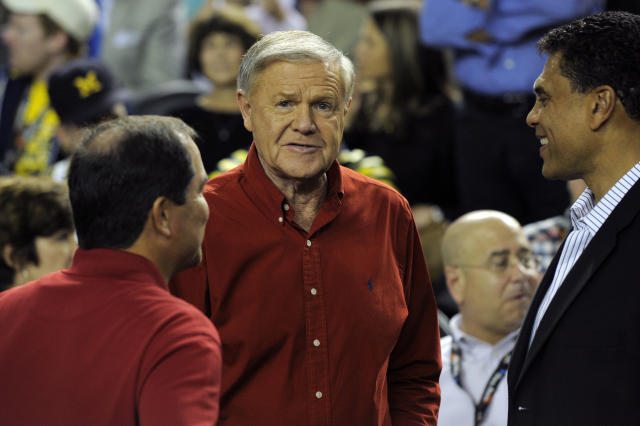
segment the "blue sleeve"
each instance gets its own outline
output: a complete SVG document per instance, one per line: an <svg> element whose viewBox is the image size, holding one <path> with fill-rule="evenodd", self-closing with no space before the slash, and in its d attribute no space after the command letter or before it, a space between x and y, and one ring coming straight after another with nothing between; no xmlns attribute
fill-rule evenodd
<svg viewBox="0 0 640 426"><path fill-rule="evenodd" d="M459 0L426 0L422 9L420 19L421 36L424 43L436 47L451 47L460 49L481 50L486 44L468 41L466 37L469 32L483 28L499 43L515 43L534 30L564 23L581 16L589 15L603 10L605 0L490 0L489 10L480 9L466 4Z"/></svg>
<svg viewBox="0 0 640 426"><path fill-rule="evenodd" d="M459 0L425 0L420 15L420 29L422 41L426 44L435 47L450 47L466 49L473 49L479 43L473 43L466 40L466 36L469 32L485 27L489 16L489 12L478 8L472 7Z"/></svg>
<svg viewBox="0 0 640 426"><path fill-rule="evenodd" d="M517 42L533 30L560 25L575 19L602 11L604 7L604 0L501 0L487 22L487 30L494 40L504 43Z"/></svg>

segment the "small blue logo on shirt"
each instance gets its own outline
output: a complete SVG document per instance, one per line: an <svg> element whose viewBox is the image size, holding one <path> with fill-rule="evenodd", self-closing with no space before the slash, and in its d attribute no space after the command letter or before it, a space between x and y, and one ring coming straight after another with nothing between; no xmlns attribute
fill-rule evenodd
<svg viewBox="0 0 640 426"><path fill-rule="evenodd" d="M373 291L373 284L370 278L368 281L368 287L370 291Z"/></svg>

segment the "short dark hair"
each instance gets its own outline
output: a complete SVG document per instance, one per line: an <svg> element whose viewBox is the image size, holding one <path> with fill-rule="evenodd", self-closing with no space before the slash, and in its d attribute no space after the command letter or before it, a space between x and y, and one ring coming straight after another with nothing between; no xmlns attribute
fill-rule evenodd
<svg viewBox="0 0 640 426"><path fill-rule="evenodd" d="M194 137L195 131L180 120L170 117L148 116L131 116L108 121L93 128L85 137L80 147L71 160L68 182L72 209L79 245L81 249L104 248L124 249L131 246L142 232L153 204L158 197L163 196L180 206L186 202L186 191L195 174L190 156L180 137Z"/></svg>
<svg viewBox="0 0 640 426"><path fill-rule="evenodd" d="M202 16L194 21L189 33L187 59L187 73L190 78L193 73L202 71L200 60L200 53L204 39L211 34L216 33L226 33L239 37L245 52L257 41L259 35L257 27L254 28L248 18L228 13L223 10L221 11L215 11L211 14Z"/></svg>
<svg viewBox="0 0 640 426"><path fill-rule="evenodd" d="M56 182L44 177L31 177L11 176L9 177L0 177L0 250L7 245L13 246L12 259L15 263L20 265L32 263L38 266L39 262L35 245L35 237L48 237L61 230L73 230L72 216L66 184ZM15 269L9 266L0 255L0 291L14 283Z"/></svg>
<svg viewBox="0 0 640 426"><path fill-rule="evenodd" d="M572 90L583 93L602 85L611 86L622 103L628 115L635 120L640 121L640 16L626 12L610 11L586 17L549 31L538 43L538 49L543 53L560 54L560 68L562 75L570 80Z"/></svg>

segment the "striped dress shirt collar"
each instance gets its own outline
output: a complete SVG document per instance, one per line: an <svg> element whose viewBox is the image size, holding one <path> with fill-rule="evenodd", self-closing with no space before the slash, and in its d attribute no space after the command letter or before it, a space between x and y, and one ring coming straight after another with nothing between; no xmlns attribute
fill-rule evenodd
<svg viewBox="0 0 640 426"><path fill-rule="evenodd" d="M574 229L588 229L593 236L596 233L628 191L636 182L640 177L640 162L638 162L610 188L602 199L594 206L595 200L593 192L587 187L571 208L571 221Z"/></svg>

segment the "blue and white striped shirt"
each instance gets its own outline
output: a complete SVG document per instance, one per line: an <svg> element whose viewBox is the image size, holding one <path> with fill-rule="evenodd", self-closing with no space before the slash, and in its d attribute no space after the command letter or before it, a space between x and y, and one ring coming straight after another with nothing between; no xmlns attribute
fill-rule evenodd
<svg viewBox="0 0 640 426"><path fill-rule="evenodd" d="M529 346L533 340L537 328L554 296L575 263L596 233L628 191L640 179L640 161L624 175L616 183L594 207L594 195L588 187L571 207L571 220L573 228L567 237L551 284L546 293L538 309L533 326Z"/></svg>

